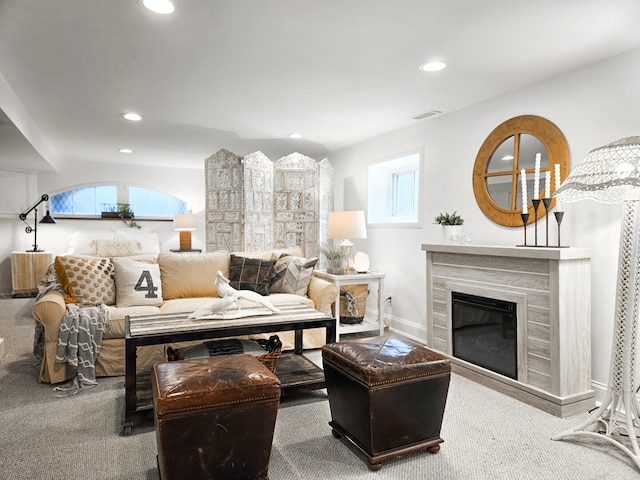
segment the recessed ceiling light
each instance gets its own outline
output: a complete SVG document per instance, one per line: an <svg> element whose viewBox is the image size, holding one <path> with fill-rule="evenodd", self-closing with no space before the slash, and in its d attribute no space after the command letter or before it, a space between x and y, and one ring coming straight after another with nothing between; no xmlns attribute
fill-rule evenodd
<svg viewBox="0 0 640 480"><path fill-rule="evenodd" d="M514 156L512 155L506 155L501 158L501 159L505 161L509 161L514 159Z"/></svg>
<svg viewBox="0 0 640 480"><path fill-rule="evenodd" d="M440 71L446 68L446 64L444 62L434 61L432 62L424 63L418 67L420 70L428 72L433 72Z"/></svg>
<svg viewBox="0 0 640 480"><path fill-rule="evenodd" d="M169 0L143 0L143 5L148 9L156 13L163 14L170 14L174 12L174 7L173 3Z"/></svg>
<svg viewBox="0 0 640 480"><path fill-rule="evenodd" d="M129 148L120 148L119 151L121 153L128 154L133 152L133 150Z"/></svg>
<svg viewBox="0 0 640 480"><path fill-rule="evenodd" d="M299 133L292 133L288 135L289 138L294 139L299 139L303 138L303 135Z"/></svg>
<svg viewBox="0 0 640 480"><path fill-rule="evenodd" d="M140 121L142 120L142 116L134 112L127 112L129 113L124 113L123 112L122 117L130 121Z"/></svg>

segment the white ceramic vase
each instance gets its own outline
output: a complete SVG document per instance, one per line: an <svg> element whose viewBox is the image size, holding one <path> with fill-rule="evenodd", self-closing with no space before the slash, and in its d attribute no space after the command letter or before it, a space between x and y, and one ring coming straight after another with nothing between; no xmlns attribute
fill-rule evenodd
<svg viewBox="0 0 640 480"><path fill-rule="evenodd" d="M443 243L446 244L450 244L457 245L461 244L462 234L462 225L442 225Z"/></svg>

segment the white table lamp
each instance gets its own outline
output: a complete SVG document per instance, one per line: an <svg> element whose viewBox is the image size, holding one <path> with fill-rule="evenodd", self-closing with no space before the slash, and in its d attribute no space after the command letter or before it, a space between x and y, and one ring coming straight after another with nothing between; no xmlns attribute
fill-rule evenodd
<svg viewBox="0 0 640 480"><path fill-rule="evenodd" d="M191 232L196 230L196 215L192 214L180 214L174 216L174 230L179 231L180 235L180 250L191 250L192 246Z"/></svg>
<svg viewBox="0 0 640 480"><path fill-rule="evenodd" d="M367 238L364 211L333 211L329 212L328 225L328 239L342 239L341 247L347 251L349 269L353 270L353 261L355 253L354 246L350 239L362 239Z"/></svg>

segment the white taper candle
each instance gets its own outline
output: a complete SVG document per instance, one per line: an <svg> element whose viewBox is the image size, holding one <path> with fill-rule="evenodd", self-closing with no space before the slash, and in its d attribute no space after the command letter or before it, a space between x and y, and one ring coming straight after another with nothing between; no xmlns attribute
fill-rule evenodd
<svg viewBox="0 0 640 480"><path fill-rule="evenodd" d="M525 168L521 169L521 181L522 203L522 213L525 214L528 212L527 186L526 174Z"/></svg>
<svg viewBox="0 0 640 480"><path fill-rule="evenodd" d="M539 188L540 172L540 168L541 154L537 153L535 158L534 179L534 200L540 199L539 198Z"/></svg>
<svg viewBox="0 0 640 480"><path fill-rule="evenodd" d="M560 187L561 183L560 174L560 164L556 163L554 166L555 187L555 191L557 191ZM556 199L556 207L557 211L562 211L561 202L559 199Z"/></svg>
<svg viewBox="0 0 640 480"><path fill-rule="evenodd" d="M548 170L545 173L545 194L544 198L550 198L551 194L551 172L552 171Z"/></svg>

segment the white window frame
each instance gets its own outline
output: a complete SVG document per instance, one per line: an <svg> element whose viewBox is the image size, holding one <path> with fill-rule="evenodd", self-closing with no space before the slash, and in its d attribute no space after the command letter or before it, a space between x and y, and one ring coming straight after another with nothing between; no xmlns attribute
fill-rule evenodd
<svg viewBox="0 0 640 480"><path fill-rule="evenodd" d="M422 228L422 203L423 195L422 191L423 177L423 151L419 149L401 153L373 163L368 166L368 191L367 214L368 226L377 227L391 227ZM395 197L394 193L394 181L399 174L415 174L414 185L415 190L413 197L415 215L393 215L396 208L394 204Z"/></svg>

